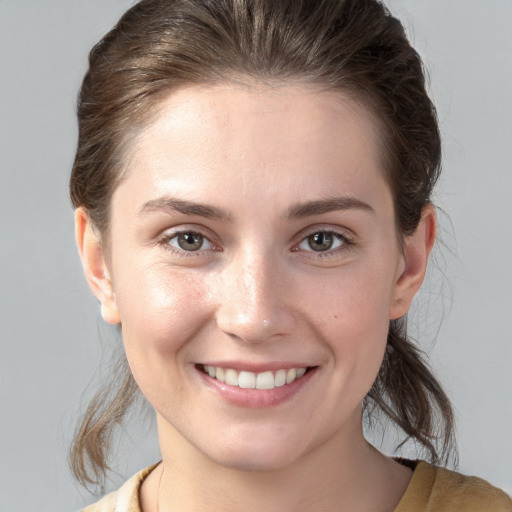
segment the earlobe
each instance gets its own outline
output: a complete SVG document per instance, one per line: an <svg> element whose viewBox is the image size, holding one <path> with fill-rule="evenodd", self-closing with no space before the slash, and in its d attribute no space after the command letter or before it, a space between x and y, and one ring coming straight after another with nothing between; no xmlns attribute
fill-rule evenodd
<svg viewBox="0 0 512 512"><path fill-rule="evenodd" d="M75 212L75 236L78 249L87 281L92 291L101 304L101 313L104 320L108 323L116 325L120 323L120 316L112 286L110 275L105 261L105 257L100 238L96 232L88 217L87 212L82 208L77 208Z"/></svg>
<svg viewBox="0 0 512 512"><path fill-rule="evenodd" d="M427 268L429 256L434 245L436 236L437 226L437 219L434 207L429 204L423 209L421 218L416 230L412 235L405 237L404 241L405 245L403 252L403 264L396 282L389 313L389 319L396 319L406 315L411 305L413 299L423 283Z"/></svg>

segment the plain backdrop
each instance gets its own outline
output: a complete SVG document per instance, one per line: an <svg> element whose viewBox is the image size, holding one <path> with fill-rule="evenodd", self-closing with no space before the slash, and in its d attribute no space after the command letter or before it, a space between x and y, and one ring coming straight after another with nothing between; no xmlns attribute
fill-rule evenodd
<svg viewBox="0 0 512 512"><path fill-rule="evenodd" d="M86 53L131 4L131 0L0 0L0 296L0 511L71 512L96 499L73 483L66 462L66 452L82 394L102 356L102 345L119 344L114 331L102 326L97 304L86 287L74 244L72 211L66 190L76 141L75 98L86 67ZM443 245L437 253L438 268L432 270L415 322L423 347L432 352L432 361L457 410L461 471L483 477L512 493L512 95L512 0L475 1L471 0L389 0L388 5L403 21L430 74L430 90L438 107L444 142L444 175L435 199L446 213L441 215ZM126 477L159 458L150 421L129 427L109 489L116 486ZM440 315L445 317L439 330Z"/></svg>

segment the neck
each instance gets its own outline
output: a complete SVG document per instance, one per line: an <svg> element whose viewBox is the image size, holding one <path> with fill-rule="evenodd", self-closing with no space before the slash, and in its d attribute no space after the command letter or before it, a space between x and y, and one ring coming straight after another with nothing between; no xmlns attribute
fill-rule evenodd
<svg viewBox="0 0 512 512"><path fill-rule="evenodd" d="M360 418L357 423L352 425L352 433L338 432L328 441L285 467L269 471L254 471L225 467L211 460L188 443L176 432L159 424L159 433L163 464L146 481L140 494L144 512L176 512L186 510L190 512L231 512L243 510L247 512L318 512L352 510L369 510L377 512L392 511L405 491L412 473L377 451L366 442L362 433Z"/></svg>

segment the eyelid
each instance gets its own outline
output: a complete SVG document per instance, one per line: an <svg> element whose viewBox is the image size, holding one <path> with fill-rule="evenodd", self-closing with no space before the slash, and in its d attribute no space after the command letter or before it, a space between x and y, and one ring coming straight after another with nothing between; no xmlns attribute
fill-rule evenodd
<svg viewBox="0 0 512 512"><path fill-rule="evenodd" d="M216 240L217 237L208 230L201 226L192 224L188 225L180 225L163 231L155 240L155 244L163 246L167 250L180 255L189 256L199 256L207 252L219 252L223 251L222 244ZM355 235L349 230L345 228L319 225L315 225L301 231L295 238L299 240L291 247L292 252L301 252L313 254L316 258L339 252L347 249L356 244ZM324 251L305 250L298 248L308 237L316 233L329 233L344 242L338 247ZM200 235L208 241L211 247L194 251L187 251L171 245L168 241L182 233L195 233Z"/></svg>
<svg viewBox="0 0 512 512"><path fill-rule="evenodd" d="M348 249L356 243L354 235L347 229L341 228L334 228L331 226L316 226L312 226L298 234L299 241L293 245L292 250L294 252L303 251L303 252L312 254L316 257L326 256L330 254L335 254L340 251ZM307 238L316 233L326 233L331 234L343 242L341 245L335 248L324 251L305 250L298 247L301 244L308 239Z"/></svg>
<svg viewBox="0 0 512 512"><path fill-rule="evenodd" d="M215 237L210 234L207 234L205 229L196 225L181 225L176 227L167 229L157 237L156 244L162 246L170 252L187 257L188 256L199 256L204 254L205 252L218 251L222 251L220 244L213 240ZM170 244L170 240L184 233L193 233L201 236L212 246L205 249L199 249L195 251L188 251Z"/></svg>
<svg viewBox="0 0 512 512"><path fill-rule="evenodd" d="M315 232L311 235L307 236L308 237L302 239L302 241L298 243L298 248L307 252L319 253L321 252L325 253L334 251L346 244L347 242L346 238L338 234L339 233L322 231L320 232ZM303 245L307 245L311 236L319 233L332 235L333 239L333 246L324 251L316 251L312 248L310 249L306 247L302 247Z"/></svg>
<svg viewBox="0 0 512 512"><path fill-rule="evenodd" d="M174 234L168 238L168 244L178 251L191 252L198 252L212 249L213 245L211 241L206 237L200 233L195 232L191 231L186 231L184 232L178 232ZM189 251L179 246L179 237L184 234L192 235L196 236L201 237L202 245L207 245L207 247L202 247L198 249ZM176 240L176 244L172 243Z"/></svg>

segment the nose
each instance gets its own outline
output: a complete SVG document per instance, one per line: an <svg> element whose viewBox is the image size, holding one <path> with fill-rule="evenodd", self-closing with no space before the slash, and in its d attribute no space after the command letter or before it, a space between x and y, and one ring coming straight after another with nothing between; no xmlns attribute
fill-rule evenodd
<svg viewBox="0 0 512 512"><path fill-rule="evenodd" d="M240 255L227 265L221 274L218 291L218 305L216 317L217 325L223 332L235 339L254 344L261 343L282 337L290 333L293 326L294 318L288 299L290 295L286 285L286 270L269 255L261 254L256 254L252 251L246 251L252 254Z"/></svg>

